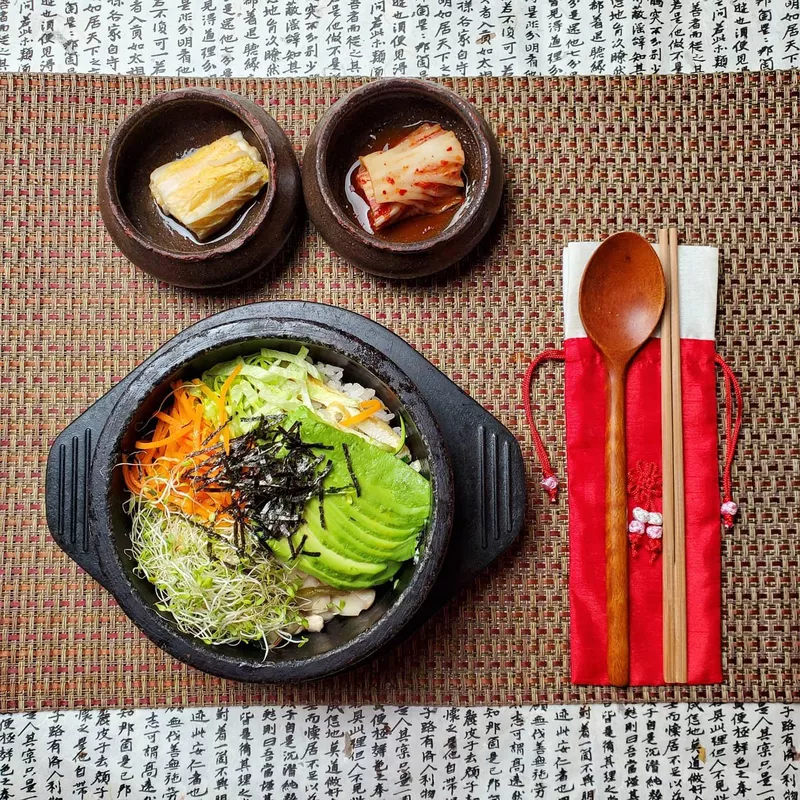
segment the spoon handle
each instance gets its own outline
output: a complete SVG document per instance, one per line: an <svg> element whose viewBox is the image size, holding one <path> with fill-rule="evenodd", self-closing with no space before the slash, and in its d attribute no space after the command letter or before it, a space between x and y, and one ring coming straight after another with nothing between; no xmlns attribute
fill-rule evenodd
<svg viewBox="0 0 800 800"><path fill-rule="evenodd" d="M607 626L608 634L607 657L608 678L611 685L626 686L629 681L629 627L628 594L627 492L625 430L625 365L608 364L607 381L607 422L605 460L606 474L606 520L605 543L606 560Z"/></svg>

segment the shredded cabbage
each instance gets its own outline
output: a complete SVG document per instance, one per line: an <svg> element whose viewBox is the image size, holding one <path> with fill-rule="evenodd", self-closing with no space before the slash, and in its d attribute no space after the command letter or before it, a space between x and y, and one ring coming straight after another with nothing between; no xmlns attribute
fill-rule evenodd
<svg viewBox="0 0 800 800"><path fill-rule="evenodd" d="M296 354L264 348L255 354L218 364L202 374L202 381L217 395L235 368L241 368L229 387L225 401L225 409L231 436L236 438L251 429L259 416L290 412L301 406L308 407L330 424L337 427L342 420L361 411L359 400L327 384L324 377L310 359L308 348L302 346ZM371 417L346 429L379 447L402 457L406 457L404 422L400 419L403 430L401 436L385 422L375 417ZM199 387L192 390L203 398L205 418L215 426L220 424L218 401L213 397L208 397Z"/></svg>
<svg viewBox="0 0 800 800"><path fill-rule="evenodd" d="M291 411L302 405L312 406L308 385L310 377L319 380L318 369L307 359L308 351L304 346L296 355L265 348L253 355L218 364L205 372L201 379L217 395L236 366L241 365L240 371L228 390L225 404L230 423L231 436L236 437L247 431L253 425L252 418ZM203 394L204 414L212 424L220 424L218 403L215 398Z"/></svg>

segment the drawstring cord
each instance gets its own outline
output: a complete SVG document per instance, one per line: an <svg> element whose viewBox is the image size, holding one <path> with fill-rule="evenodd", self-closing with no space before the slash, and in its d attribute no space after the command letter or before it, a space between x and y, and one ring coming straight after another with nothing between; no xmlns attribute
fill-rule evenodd
<svg viewBox="0 0 800 800"><path fill-rule="evenodd" d="M736 447L740 434L743 415L743 398L739 382L730 367L719 354L715 354L715 364L721 368L724 377L725 393L725 419L724 444L725 448L723 482L723 501L721 507L721 514L724 527L728 529L733 527L735 517L738 511L738 506L732 499L731 472ZM544 361L565 361L565 350L548 349L543 351L534 358L526 371L523 381L523 402L526 417L543 476L541 484L547 492L552 503L556 501L559 483L550 463L544 444L537 430L533 416L531 397L531 384L534 373Z"/></svg>
<svg viewBox="0 0 800 800"><path fill-rule="evenodd" d="M738 511L738 506L732 499L731 475L733 459L741 428L743 413L743 398L739 383L731 368L719 354L715 354L715 362L721 369L723 373L725 386L725 410L724 433L725 453L723 479L723 502L721 506L721 512L724 528L729 529L733 527L735 517ZM735 398L735 417L733 407Z"/></svg>
<svg viewBox="0 0 800 800"><path fill-rule="evenodd" d="M532 378L539 365L545 361L565 361L565 350L548 349L543 351L534 358L527 370L523 382L523 404L529 428L533 439L536 452L543 474L541 484L547 492L552 503L556 502L559 482L553 471L544 445L536 427L533 416L530 390Z"/></svg>

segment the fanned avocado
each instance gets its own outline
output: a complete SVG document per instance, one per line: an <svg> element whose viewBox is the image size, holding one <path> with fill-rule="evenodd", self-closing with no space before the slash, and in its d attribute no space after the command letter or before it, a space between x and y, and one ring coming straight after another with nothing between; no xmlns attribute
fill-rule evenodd
<svg viewBox="0 0 800 800"><path fill-rule="evenodd" d="M284 421L287 428L299 421L301 441L322 446L318 451L330 461L330 471L324 482L324 488L341 490L307 502L304 515L306 522L292 538L293 549L285 538L269 543L277 557L337 588L352 589L378 585L394 575L402 562L412 557L431 510L431 488L428 480L395 456L355 435L328 425L307 408L303 407L289 413ZM297 551L304 535L303 553L320 553L292 558L292 550Z"/></svg>
<svg viewBox="0 0 800 800"><path fill-rule="evenodd" d="M362 527L344 514L337 504L330 504L325 513L325 527L322 526L318 500L311 500L306 507L306 524L322 545L344 556L367 562L384 563L389 560L402 561L412 558L417 544L417 533L413 532L401 540L384 538L371 532L368 527Z"/></svg>
<svg viewBox="0 0 800 800"><path fill-rule="evenodd" d="M291 537L295 548L299 547L304 535L307 537L302 552L316 552L319 556L299 555L293 560L287 538L270 542L270 547L278 558L295 566L302 571L317 578L327 585L344 590L367 588L381 584L390 579L399 570L401 562L391 561L381 564L366 564L341 557L324 547L304 525Z"/></svg>

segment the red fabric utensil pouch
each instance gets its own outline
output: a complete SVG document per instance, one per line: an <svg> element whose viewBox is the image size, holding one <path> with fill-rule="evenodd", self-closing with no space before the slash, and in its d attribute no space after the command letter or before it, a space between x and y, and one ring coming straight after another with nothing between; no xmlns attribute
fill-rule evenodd
<svg viewBox="0 0 800 800"><path fill-rule="evenodd" d="M564 327L569 335L561 351L545 351L530 365L524 386L525 407L544 474L543 486L555 500L558 485L535 427L530 400L530 382L538 365L548 359L564 360L570 560L569 588L570 604L571 679L576 684L607 684L606 649L607 639L605 570L605 437L606 417L605 370L600 356L567 307ZM726 450L732 451L741 417L741 397L735 378L716 352L713 338L685 338L682 322L681 358L686 524L686 553L688 661L688 683L703 684L721 682L721 636L720 473L718 463L716 365L723 367L726 390ZM662 642L661 478L660 340L651 338L633 360L626 378L626 443L628 468L630 685L664 684ZM723 522L730 525L736 510L730 498L729 459L725 463ZM684 251L713 251L713 289L716 293L716 251L709 248L681 248L681 279L691 260ZM565 280L565 304L569 304L575 273ZM681 315L698 312L691 304L685 310L681 293ZM590 253L578 254L584 267ZM693 254L710 260L708 252Z"/></svg>

